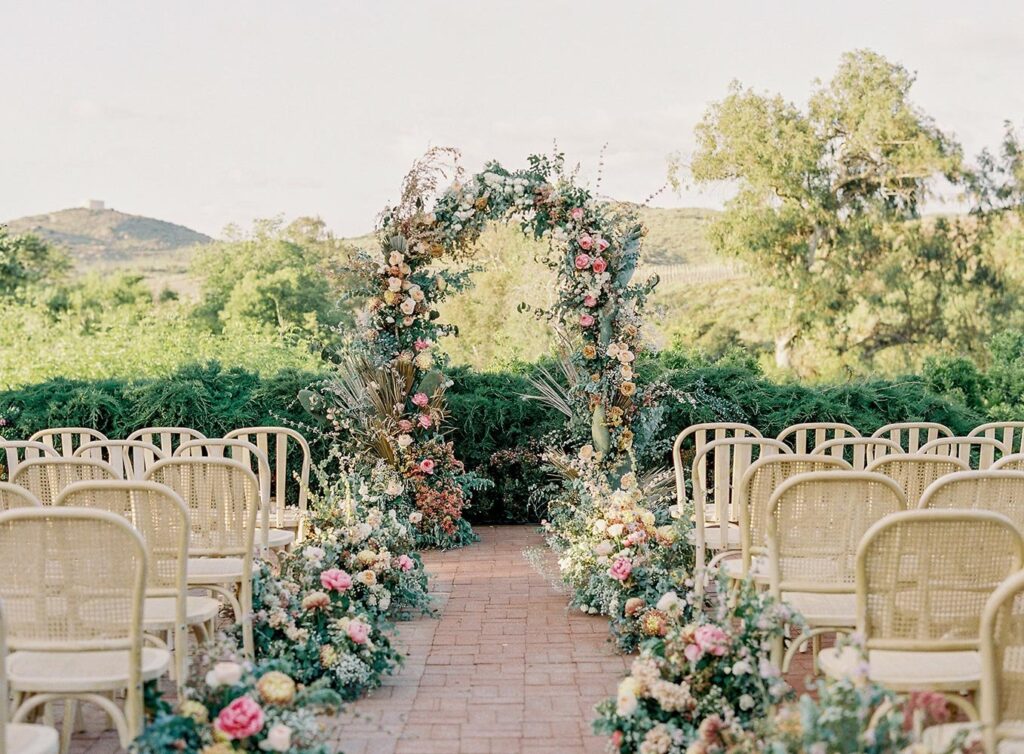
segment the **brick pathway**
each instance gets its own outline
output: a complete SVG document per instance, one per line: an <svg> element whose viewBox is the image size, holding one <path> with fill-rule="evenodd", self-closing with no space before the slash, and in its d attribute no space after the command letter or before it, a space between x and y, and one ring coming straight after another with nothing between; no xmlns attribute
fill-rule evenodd
<svg viewBox="0 0 1024 754"><path fill-rule="evenodd" d="M400 641L409 649L405 668L376 692L352 705L338 725L335 740L345 754L569 754L604 751L604 741L590 734L593 705L613 692L630 659L617 656L608 640L607 621L567 609L567 596L559 592L523 557L524 550L537 547L553 568L553 560L533 526L477 527L481 543L451 553L427 553L424 559L433 577L432 590L438 599L439 619L421 619L400 627Z"/></svg>

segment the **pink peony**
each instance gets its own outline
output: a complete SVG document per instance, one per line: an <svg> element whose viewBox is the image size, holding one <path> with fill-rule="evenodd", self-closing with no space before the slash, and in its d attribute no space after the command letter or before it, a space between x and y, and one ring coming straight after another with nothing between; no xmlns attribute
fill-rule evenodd
<svg viewBox="0 0 1024 754"><path fill-rule="evenodd" d="M242 696L235 699L220 711L214 726L227 737L235 740L247 738L256 734L264 727L264 713L259 704L249 696Z"/></svg>
<svg viewBox="0 0 1024 754"><path fill-rule="evenodd" d="M632 565L630 560L624 557L620 557L614 561L608 573L612 578L623 582L629 578L632 570Z"/></svg>
<svg viewBox="0 0 1024 754"><path fill-rule="evenodd" d="M430 349L430 342L421 338L420 338L415 341L414 347L417 352L421 352Z"/></svg>
<svg viewBox="0 0 1024 754"><path fill-rule="evenodd" d="M414 427L414 423L406 419L403 419L398 422L398 427L401 433L408 433L412 431Z"/></svg>
<svg viewBox="0 0 1024 754"><path fill-rule="evenodd" d="M432 426L432 420L430 416L426 414L418 416L418 423L421 428L427 429Z"/></svg>
<svg viewBox="0 0 1024 754"><path fill-rule="evenodd" d="M701 651L717 656L723 656L727 652L729 641L728 635L718 626L709 624L698 626L694 634L694 641Z"/></svg>
<svg viewBox="0 0 1024 754"><path fill-rule="evenodd" d="M352 579L350 575L341 569L335 568L330 568L320 573L320 581L322 586L326 589L341 592L348 590L352 584Z"/></svg>
<svg viewBox="0 0 1024 754"><path fill-rule="evenodd" d="M702 653L700 647L696 644L688 644L685 648L683 653L687 660L691 662L694 662L699 659Z"/></svg>
<svg viewBox="0 0 1024 754"><path fill-rule="evenodd" d="M581 253L575 257L575 266L577 270L585 270L590 264L591 260L588 254Z"/></svg>
<svg viewBox="0 0 1024 754"><path fill-rule="evenodd" d="M577 242L580 248L584 250L589 250L593 247L594 241L592 237L589 234L585 233L578 238Z"/></svg>
<svg viewBox="0 0 1024 754"><path fill-rule="evenodd" d="M370 633L370 626L358 619L348 623L347 632L350 639L357 644L365 644Z"/></svg>
<svg viewBox="0 0 1024 754"><path fill-rule="evenodd" d="M435 467L435 462L430 458L422 460L419 464L419 470L426 474L433 474Z"/></svg>
<svg viewBox="0 0 1024 754"><path fill-rule="evenodd" d="M592 268L595 273L600 274L604 272L607 268L607 261L600 257L598 257L593 260L593 264Z"/></svg>
<svg viewBox="0 0 1024 754"><path fill-rule="evenodd" d="M585 328L588 328L593 326L595 322L595 318L589 314L583 314L580 318L580 325Z"/></svg>
<svg viewBox="0 0 1024 754"><path fill-rule="evenodd" d="M597 306L597 298L592 295L585 296L583 301L584 305L591 308Z"/></svg>
<svg viewBox="0 0 1024 754"><path fill-rule="evenodd" d="M429 403L429 397L424 393L420 392L415 394L412 398L413 404L419 407L426 407Z"/></svg>
<svg viewBox="0 0 1024 754"><path fill-rule="evenodd" d="M402 554L397 558L398 566L403 572L407 572L411 570L415 567L415 562L408 554Z"/></svg>
<svg viewBox="0 0 1024 754"><path fill-rule="evenodd" d="M609 242L605 239L600 236L596 238L596 249L599 254L604 251L610 246Z"/></svg>
<svg viewBox="0 0 1024 754"><path fill-rule="evenodd" d="M570 215L573 221L578 222L582 220L584 216L584 209L581 207L576 207L571 210Z"/></svg>

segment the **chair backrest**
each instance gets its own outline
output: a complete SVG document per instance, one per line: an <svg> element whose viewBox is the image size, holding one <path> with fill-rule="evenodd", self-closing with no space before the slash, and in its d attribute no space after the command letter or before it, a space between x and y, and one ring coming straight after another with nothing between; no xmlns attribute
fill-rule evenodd
<svg viewBox="0 0 1024 754"><path fill-rule="evenodd" d="M1003 514L1024 532L1024 471L990 469L983 471L962 471L946 475L938 479L925 490L920 501L920 508L988 510Z"/></svg>
<svg viewBox="0 0 1024 754"><path fill-rule="evenodd" d="M969 437L983 437L998 440L1008 446L1008 453L1024 453L1024 421L1007 421L1003 422L994 422L983 424L975 428L969 433Z"/></svg>
<svg viewBox="0 0 1024 754"><path fill-rule="evenodd" d="M184 442L175 451L173 457L210 458L229 458L242 464L255 473L259 486L259 496L260 506L259 523L265 541L269 533L270 520L271 478L269 462L265 453L251 443L240 439L209 438Z"/></svg>
<svg viewBox="0 0 1024 754"><path fill-rule="evenodd" d="M12 480L15 484L25 487L46 507L53 504L61 491L74 482L118 479L117 471L105 462L82 458L62 458L46 458L27 461L20 465Z"/></svg>
<svg viewBox="0 0 1024 754"><path fill-rule="evenodd" d="M159 447L166 457L170 457L180 444L187 441L205 439L205 435L197 430L185 427L146 427L134 431L125 439L130 440L139 440Z"/></svg>
<svg viewBox="0 0 1024 754"><path fill-rule="evenodd" d="M1024 453L1016 453L1014 454L1006 455L996 461L991 468L993 470L1024 470Z"/></svg>
<svg viewBox="0 0 1024 754"><path fill-rule="evenodd" d="M271 491L273 525L281 527L283 510L286 504L295 504L302 513L306 512L311 460L311 454L308 442L301 433L291 428L272 426L239 428L226 434L225 439L236 439L252 443L267 456L271 471L271 481L267 486ZM298 466L297 474L290 471L289 466L294 467L297 460Z"/></svg>
<svg viewBox="0 0 1024 754"><path fill-rule="evenodd" d="M81 427L64 427L62 428L53 428L41 430L30 436L29 441L40 442L54 449L63 457L71 457L76 449L87 442L106 440L106 435L94 429Z"/></svg>
<svg viewBox="0 0 1024 754"><path fill-rule="evenodd" d="M677 493L677 504L682 507L687 501L686 489L687 475L693 467L691 458L695 458L709 442L733 438L750 437L757 438L761 437L760 431L748 424L732 422L715 422L692 425L678 434L673 445L673 456ZM702 487L706 488L707 463L705 459L698 467L699 481ZM692 440L693 457L687 458L688 448L683 448ZM690 478L691 485L695 488L696 484Z"/></svg>
<svg viewBox="0 0 1024 754"><path fill-rule="evenodd" d="M826 454L842 458L850 464L854 470L865 470L870 463L878 458L890 454L903 452L902 448L891 440L880 438L846 437L826 441L812 450L812 454Z"/></svg>
<svg viewBox="0 0 1024 754"><path fill-rule="evenodd" d="M24 461L42 458L59 458L60 454L52 447L39 442L31 441L1 441L0 446L0 465L6 469L6 480L10 481L20 465ZM1 474L0 479L5 478Z"/></svg>
<svg viewBox="0 0 1024 754"><path fill-rule="evenodd" d="M998 587L989 599L983 612L981 627L982 678L980 693L980 714L987 740L986 751L997 752L997 742L1003 738L1021 739L1024 735L1024 571L1011 576Z"/></svg>
<svg viewBox="0 0 1024 754"><path fill-rule="evenodd" d="M75 483L66 488L56 500L55 505L104 510L126 518L142 536L146 546L148 570L147 591L148 596L172 596L184 599L189 538L188 510L178 494L168 487L155 482L137 481L96 481Z"/></svg>
<svg viewBox="0 0 1024 754"><path fill-rule="evenodd" d="M734 501L743 475L755 460L780 454L791 454L789 447L778 440L759 437L734 437L729 439L715 440L706 444L697 452L692 465L694 508L698 525L702 527L707 523L738 522L738 511Z"/></svg>
<svg viewBox="0 0 1024 754"><path fill-rule="evenodd" d="M881 457L867 467L868 471L884 474L897 482L903 490L910 508L917 507L924 492L935 480L947 474L969 470L967 464L955 457L930 454L901 454Z"/></svg>
<svg viewBox="0 0 1024 754"><path fill-rule="evenodd" d="M142 607L146 583L146 548L141 536L122 518L106 511L44 507L16 509L0 514L0 597L6 612L8 646L14 650L83 651L105 649L126 649L134 654L133 667L138 668L142 639Z"/></svg>
<svg viewBox="0 0 1024 754"><path fill-rule="evenodd" d="M926 454L933 454L957 457L964 462L971 468L982 470L990 468L997 459L1009 453L1009 447L997 439L982 437L952 437L950 438L940 438L930 441L920 448L918 452Z"/></svg>
<svg viewBox="0 0 1024 754"><path fill-rule="evenodd" d="M924 444L940 437L952 437L953 433L949 428L939 423L923 422L907 422L893 423L882 426L873 433L871 437L884 437L897 443L907 453L915 453Z"/></svg>
<svg viewBox="0 0 1024 754"><path fill-rule="evenodd" d="M819 446L831 440L847 438L858 438L862 435L856 428L849 424L836 422L808 422L790 426L778 434L777 439L784 442L791 447L796 454L804 454L812 452ZM833 451L833 455L840 455L841 451Z"/></svg>
<svg viewBox="0 0 1024 754"><path fill-rule="evenodd" d="M741 546L745 570L750 568L751 555L765 551L769 502L774 491L787 479L798 474L831 470L851 470L850 465L840 458L825 454L777 454L763 457L753 462L741 478L735 497L738 518L741 530Z"/></svg>
<svg viewBox="0 0 1024 754"><path fill-rule="evenodd" d="M190 555L241 556L251 563L257 514L260 507L260 496L257 479L250 469L239 462L223 458L176 457L160 461L146 472L146 480L171 487L181 498L189 510L190 532Z"/></svg>
<svg viewBox="0 0 1024 754"><path fill-rule="evenodd" d="M865 532L886 516L906 509L906 501L899 486L888 477L870 472L834 470L798 474L784 481L771 496L767 521L767 535L770 585L777 597L786 591L838 593L854 592L857 548Z"/></svg>
<svg viewBox="0 0 1024 754"><path fill-rule="evenodd" d="M1021 568L1024 546L1021 533L1006 516L988 511L919 509L893 514L878 522L865 535L857 552L857 628L865 638L867 648L912 651L978 650L980 639L980 618L987 600L1003 580Z"/></svg>
<svg viewBox="0 0 1024 754"><path fill-rule="evenodd" d="M25 488L19 485L7 482L0 482L0 512L15 508L26 507L36 507L41 506L41 502L30 492ZM4 698L0 695L0 699Z"/></svg>
<svg viewBox="0 0 1024 754"><path fill-rule="evenodd" d="M146 469L168 456L153 444L139 440L106 440L87 443L76 449L74 456L103 461L111 465L123 480L141 480Z"/></svg>

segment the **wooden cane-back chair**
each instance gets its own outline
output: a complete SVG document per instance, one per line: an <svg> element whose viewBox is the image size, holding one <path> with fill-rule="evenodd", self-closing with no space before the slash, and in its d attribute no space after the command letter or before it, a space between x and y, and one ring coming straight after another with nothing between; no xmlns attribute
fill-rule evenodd
<svg viewBox="0 0 1024 754"><path fill-rule="evenodd" d="M955 457L931 454L895 454L881 458L869 465L867 470L883 474L891 478L901 486L910 508L918 507L922 494L935 480L952 473L969 470L967 464Z"/></svg>
<svg viewBox="0 0 1024 754"><path fill-rule="evenodd" d="M952 437L953 433L947 426L938 423L937 422L907 422L893 423L882 426L873 433L872 437L889 439L896 443L907 453L916 453L925 444L940 437Z"/></svg>
<svg viewBox="0 0 1024 754"><path fill-rule="evenodd" d="M1009 447L1001 441L992 438L980 437L953 437L949 438L939 438L929 442L922 446L919 452L925 454L935 454L956 457L963 461L972 469L983 470L990 468L996 460L1009 453Z"/></svg>
<svg viewBox="0 0 1024 754"><path fill-rule="evenodd" d="M45 506L53 505L60 493L70 484L82 481L115 480L119 478L114 468L104 462L85 458L45 458L27 461L20 465L12 480L16 484L24 487Z"/></svg>
<svg viewBox="0 0 1024 754"><path fill-rule="evenodd" d="M60 458L59 453L52 447L39 442L31 441L14 441L0 440L0 481L10 481L20 465L25 461L43 458Z"/></svg>
<svg viewBox="0 0 1024 754"><path fill-rule="evenodd" d="M825 441L810 453L814 455L825 454L841 458L851 465L853 470L862 471L873 461L886 455L903 452L901 447L891 440L880 438L848 437Z"/></svg>
<svg viewBox="0 0 1024 754"><path fill-rule="evenodd" d="M111 465L123 480L141 480L146 470L158 461L168 456L153 444L139 440L106 440L87 443L76 450L74 456L103 461Z"/></svg>
<svg viewBox="0 0 1024 754"><path fill-rule="evenodd" d="M849 424L837 422L808 422L790 426L778 434L777 439L786 443L797 454L806 454L810 453L823 444L832 440L848 438L860 438L861 434L856 428ZM832 446L831 454L841 457L841 451L836 451L837 446Z"/></svg>
<svg viewBox="0 0 1024 754"><path fill-rule="evenodd" d="M962 471L943 476L930 485L924 492L920 501L920 509L967 509L992 511L1004 515L1024 532L1024 471L990 469L983 471Z"/></svg>
<svg viewBox="0 0 1024 754"><path fill-rule="evenodd" d="M39 442L52 448L60 455L67 458L71 457L76 449L85 443L107 439L104 434L94 429L81 427L64 427L40 430L29 437L29 441Z"/></svg>

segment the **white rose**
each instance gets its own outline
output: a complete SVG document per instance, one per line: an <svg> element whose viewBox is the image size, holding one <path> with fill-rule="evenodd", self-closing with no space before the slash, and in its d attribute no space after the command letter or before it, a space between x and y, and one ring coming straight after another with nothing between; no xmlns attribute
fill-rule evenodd
<svg viewBox="0 0 1024 754"><path fill-rule="evenodd" d="M624 525L617 523L610 525L607 529L607 533L610 537L615 538L620 537L624 531Z"/></svg>
<svg viewBox="0 0 1024 754"><path fill-rule="evenodd" d="M675 591L669 591L660 598L656 605L657 609L670 615L676 615L681 609L681 600Z"/></svg>
<svg viewBox="0 0 1024 754"><path fill-rule="evenodd" d="M425 297L423 291L418 285L414 285L409 288L408 293L409 295L414 301L419 302L423 301Z"/></svg>
<svg viewBox="0 0 1024 754"><path fill-rule="evenodd" d="M372 586L377 583L376 574L371 570L364 570L355 575L356 580L360 583L366 586Z"/></svg>
<svg viewBox="0 0 1024 754"><path fill-rule="evenodd" d="M362 541L370 537L373 532L373 528L369 523L363 522L356 525L356 533L357 541Z"/></svg>
<svg viewBox="0 0 1024 754"><path fill-rule="evenodd" d="M394 277L390 277L388 281L388 287L390 291L395 292L399 292L402 288L402 279Z"/></svg>
<svg viewBox="0 0 1024 754"><path fill-rule="evenodd" d="M593 524L593 528L595 532L599 533L603 533L607 530L608 526L607 522L603 519L597 519Z"/></svg>
<svg viewBox="0 0 1024 754"><path fill-rule="evenodd" d="M324 550L321 548L313 546L306 546L303 551L303 556L308 560L312 562L319 562L323 560L326 554Z"/></svg>
<svg viewBox="0 0 1024 754"><path fill-rule="evenodd" d="M415 300L409 298L404 300L400 306L402 312L407 315L411 315L414 313L416 306Z"/></svg>
<svg viewBox="0 0 1024 754"><path fill-rule="evenodd" d="M264 751L281 752L287 752L291 747L292 729L288 726L279 722L270 728L265 739L259 744L259 748Z"/></svg>
<svg viewBox="0 0 1024 754"><path fill-rule="evenodd" d="M639 684L633 677L627 677L621 681L618 688L616 712L621 716L630 716L635 712L638 706L637 694L639 690Z"/></svg>
<svg viewBox="0 0 1024 754"><path fill-rule="evenodd" d="M739 706L742 711L747 711L751 709L755 706L755 701L752 696L748 694L743 694L739 699Z"/></svg>
<svg viewBox="0 0 1024 754"><path fill-rule="evenodd" d="M390 265L395 266L401 265L404 261L404 257L401 253L397 251L393 251L390 255L389 260Z"/></svg>
<svg viewBox="0 0 1024 754"><path fill-rule="evenodd" d="M400 480L392 479L387 484L385 488L386 494L392 497L400 495L404 490L404 485Z"/></svg>
<svg viewBox="0 0 1024 754"><path fill-rule="evenodd" d="M407 434L402 434L397 437L398 445L402 448L407 448L413 443L413 439L411 435Z"/></svg>
<svg viewBox="0 0 1024 754"><path fill-rule="evenodd" d="M610 556L614 549L613 545L607 541L602 541L594 548L594 552L599 556L604 557Z"/></svg>
<svg viewBox="0 0 1024 754"><path fill-rule="evenodd" d="M242 675L242 668L238 663L232 662L217 662L207 674L205 680L207 685L211 688L216 688L222 686L234 686L240 682Z"/></svg>

